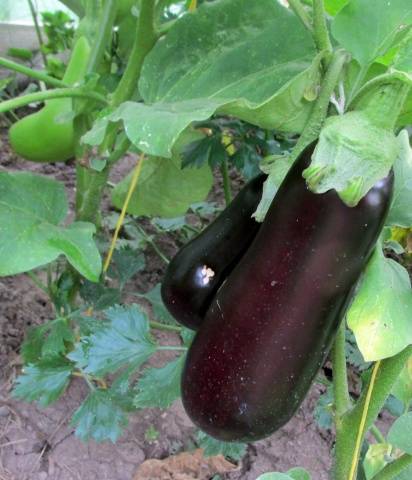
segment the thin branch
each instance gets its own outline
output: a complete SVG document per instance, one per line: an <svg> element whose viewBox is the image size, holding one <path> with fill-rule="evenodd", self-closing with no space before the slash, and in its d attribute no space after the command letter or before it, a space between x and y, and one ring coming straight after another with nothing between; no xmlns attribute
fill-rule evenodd
<svg viewBox="0 0 412 480"><path fill-rule="evenodd" d="M2 57L0 57L0 66L1 66L9 70L15 71L22 74L35 79L43 82L48 85L59 88L64 88L69 86L63 81L50 76L43 72L35 70L18 63Z"/></svg>
<svg viewBox="0 0 412 480"><path fill-rule="evenodd" d="M0 113L19 108L29 104L60 98L64 98L75 97L92 99L104 104L107 104L107 99L102 95L96 92L87 91L80 88L59 88L55 89L33 93L7 100L0 103Z"/></svg>
<svg viewBox="0 0 412 480"><path fill-rule="evenodd" d="M311 19L308 13L304 7L300 0L288 0L289 5L290 7L301 21L306 28L312 33L313 31Z"/></svg>

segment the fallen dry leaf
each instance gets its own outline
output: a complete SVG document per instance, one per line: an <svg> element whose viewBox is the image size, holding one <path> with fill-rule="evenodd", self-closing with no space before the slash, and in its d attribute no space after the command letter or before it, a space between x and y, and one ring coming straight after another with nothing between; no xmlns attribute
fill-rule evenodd
<svg viewBox="0 0 412 480"><path fill-rule="evenodd" d="M210 457L204 457L202 449L198 449L192 452L185 452L172 456L166 458L162 460L152 459L147 460L141 464L134 475L133 480L207 480L217 474L223 474L234 470L238 467L228 461L221 455Z"/></svg>

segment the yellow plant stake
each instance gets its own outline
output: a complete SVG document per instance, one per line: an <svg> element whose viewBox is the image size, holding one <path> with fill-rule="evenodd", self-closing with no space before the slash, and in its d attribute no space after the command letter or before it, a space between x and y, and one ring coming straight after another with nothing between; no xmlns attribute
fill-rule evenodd
<svg viewBox="0 0 412 480"><path fill-rule="evenodd" d="M196 10L197 6L197 0L191 0L188 10L190 11L188 12L194 12Z"/></svg>
<svg viewBox="0 0 412 480"><path fill-rule="evenodd" d="M120 229L122 226L131 197L135 189L139 179L144 159L144 154L142 154L134 170L130 185L123 205L122 210L116 225L115 231L112 238L111 244L104 263L103 272L106 272L110 264L116 243Z"/></svg>
<svg viewBox="0 0 412 480"><path fill-rule="evenodd" d="M362 439L364 434L364 430L369 406L372 393L376 379L377 373L381 362L377 361L374 366L372 373L370 382L367 393L360 423L353 457L352 461L351 468L348 480L355 480L356 472Z"/></svg>

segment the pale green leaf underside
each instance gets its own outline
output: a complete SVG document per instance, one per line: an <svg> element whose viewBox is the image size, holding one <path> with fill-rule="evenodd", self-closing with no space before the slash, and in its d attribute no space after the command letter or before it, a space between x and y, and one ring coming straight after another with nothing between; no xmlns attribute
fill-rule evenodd
<svg viewBox="0 0 412 480"><path fill-rule="evenodd" d="M83 275L91 281L97 281L101 268L101 259L93 238L95 231L94 225L83 222L77 222L65 227L60 225L67 213L67 202L63 186L54 180L24 172L10 173L1 171L0 176L0 275L5 276L25 272L53 261L61 254L65 255L70 263Z"/></svg>
<svg viewBox="0 0 412 480"><path fill-rule="evenodd" d="M273 156L273 164L266 164L261 166L263 171L268 174L268 178L265 180L263 188L262 197L256 211L253 215L258 222L263 222L267 212L280 186L287 174L293 163L293 159L288 155L284 155L283 157L277 156ZM270 156L265 161L270 163Z"/></svg>
<svg viewBox="0 0 412 480"><path fill-rule="evenodd" d="M412 226L412 150L409 141L409 136L407 130L403 130L398 137L400 145L400 152L394 164L395 181L393 198L390 210L386 221L386 225L403 227L407 228Z"/></svg>
<svg viewBox="0 0 412 480"><path fill-rule="evenodd" d="M113 113L99 121L84 138L85 143L96 145L101 143L107 122L123 120L128 138L141 150L151 155L171 157L173 143L191 122L205 120L216 112L233 115L265 128L275 128L288 132L300 132L310 112L313 100L319 64L312 38L292 13L272 0L253 2L246 0L224 0L200 7L195 13L181 18L170 30L165 38L159 41L145 60L139 86L145 105L128 102Z"/></svg>
<svg viewBox="0 0 412 480"><path fill-rule="evenodd" d="M329 117L321 133L309 167L303 171L303 175L310 189L317 193L323 193L332 189L336 190L341 199L349 206L355 206L375 184L379 180L387 176L399 152L399 143L394 135L386 130L374 126L362 112L349 112L342 116Z"/></svg>
<svg viewBox="0 0 412 480"><path fill-rule="evenodd" d="M412 3L404 0L353 0L338 13L332 23L332 33L335 38L344 48L350 52L361 65L368 65L376 58L385 54L399 34L412 24Z"/></svg>
<svg viewBox="0 0 412 480"><path fill-rule="evenodd" d="M407 362L404 368L398 378L392 390L392 394L406 406L412 401L412 355Z"/></svg>
<svg viewBox="0 0 412 480"><path fill-rule="evenodd" d="M186 168L182 170L179 156L175 155L171 160L158 157L145 157L140 176L138 189L134 191L127 209L128 213L135 215L157 216L171 218L185 214L192 203L204 201L212 185L213 179L211 171L207 165L199 169L195 168ZM114 188L112 196L113 204L120 209L124 202L130 183L131 173Z"/></svg>
<svg viewBox="0 0 412 480"><path fill-rule="evenodd" d="M390 443L400 449L407 454L412 455L412 437L411 433L412 429L412 411L403 415L396 420L389 430L387 438Z"/></svg>
<svg viewBox="0 0 412 480"><path fill-rule="evenodd" d="M412 294L411 285L408 273L402 266L390 259L385 258L380 248L378 246L368 264L361 282L360 287L347 314L348 325L354 332L358 346L363 356L366 361L375 361L390 357L400 352L407 346L412 343Z"/></svg>

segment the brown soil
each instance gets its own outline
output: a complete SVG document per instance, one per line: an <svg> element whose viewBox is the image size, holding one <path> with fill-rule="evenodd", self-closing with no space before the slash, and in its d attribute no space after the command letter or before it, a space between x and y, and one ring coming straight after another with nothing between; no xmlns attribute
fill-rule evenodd
<svg viewBox="0 0 412 480"><path fill-rule="evenodd" d="M0 286L0 480L131 480L139 465L147 459L161 459L193 447L193 437L195 430L179 402L166 411L146 410L132 414L126 432L116 445L91 443L85 444L75 437L69 422L71 415L85 397L87 388L80 380L73 381L66 394L52 406L42 410L37 405L19 402L9 396L13 380L20 370L19 347L26 328L33 324L40 324L51 317L52 311L44 294L35 287L27 276L20 275L10 278L1 278ZM283 428L269 438L249 446L246 455L236 470L221 476L228 480L255 480L260 474L270 471L285 471L295 466L305 467L312 475L313 480L327 480L331 464L332 435L319 429L313 419L313 410L321 388L315 385L293 419ZM3 133L3 143L0 155L0 168L9 170L26 169L51 176L65 183L72 207L74 198L74 167L70 165L44 165L18 161L9 150ZM135 280L132 288L138 291L147 291L159 281L164 267L156 255L148 253L147 267ZM115 179L132 167L133 159L129 158L124 160L114 175ZM153 426L160 434L156 441L145 440L145 432ZM176 247L167 238L161 246L167 253L172 254ZM213 200L221 200L220 180L211 193ZM109 208L107 198L104 205Z"/></svg>

